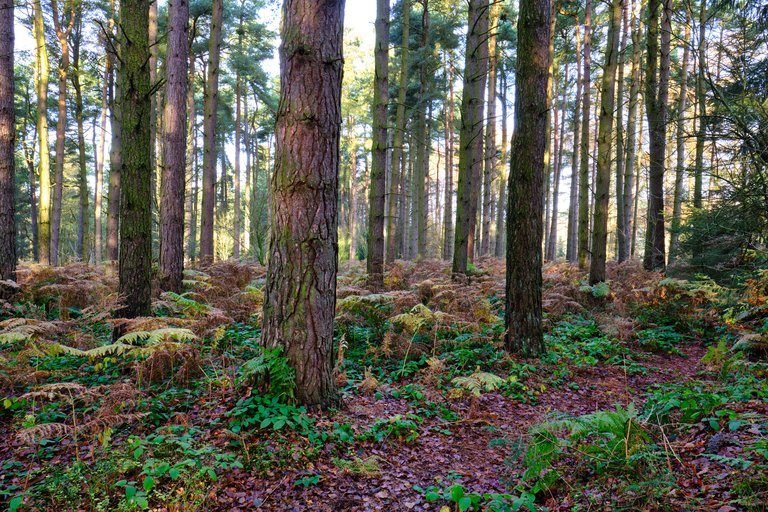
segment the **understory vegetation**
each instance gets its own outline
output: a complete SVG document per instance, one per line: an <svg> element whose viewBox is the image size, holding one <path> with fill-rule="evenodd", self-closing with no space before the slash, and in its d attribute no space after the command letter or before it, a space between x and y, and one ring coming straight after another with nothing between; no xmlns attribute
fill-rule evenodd
<svg viewBox="0 0 768 512"><path fill-rule="evenodd" d="M350 263L339 274L334 361L336 385L342 396L343 407L323 413L308 412L294 403L295 374L279 350L264 350L259 344L265 268L225 262L186 272L183 294L159 293L153 302L153 317L122 320L111 317L119 303L114 268L72 265L57 269L34 266L20 268L16 295L0 304L0 500L8 510L278 510L595 510L764 510L768 497L768 308L768 271L754 271L724 285L700 275L684 280L644 271L635 262L609 266L607 284L587 287L584 274L564 263L545 266L544 298L547 354L539 359L519 359L503 350L503 260L481 260L468 283L456 284L442 262L396 263L385 276L386 291L369 293L363 267Z"/></svg>

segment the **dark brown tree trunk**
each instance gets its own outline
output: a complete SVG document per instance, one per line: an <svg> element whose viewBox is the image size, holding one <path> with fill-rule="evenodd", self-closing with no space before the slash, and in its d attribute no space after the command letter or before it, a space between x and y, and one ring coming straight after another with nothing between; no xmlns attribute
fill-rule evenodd
<svg viewBox="0 0 768 512"><path fill-rule="evenodd" d="M0 0L0 280L16 280L16 238L15 215L15 117L14 94L14 0Z"/></svg>
<svg viewBox="0 0 768 512"><path fill-rule="evenodd" d="M585 0L584 45L583 49L584 53L582 80L582 97L581 146L579 172L578 215L578 230L577 257L579 266L582 270L587 268L589 257L589 208L590 198L589 194L590 174L590 130L591 96L590 92L591 80L591 0Z"/></svg>
<svg viewBox="0 0 768 512"><path fill-rule="evenodd" d="M80 79L80 51L82 27L82 15L78 15L73 45L73 71L72 78L75 95L75 114L78 134L79 198L79 207L77 249L77 255L83 262L88 263L89 247L88 236L89 230L88 213L89 209L87 171L86 162L83 111L83 104L82 89Z"/></svg>
<svg viewBox="0 0 768 512"><path fill-rule="evenodd" d="M498 190L499 190L496 225L496 239L495 256L499 258L504 257L506 249L506 225L507 195L508 197L507 183L508 145L507 84L506 69L499 73L500 83L499 99L501 103L502 121L502 139L500 171Z"/></svg>
<svg viewBox="0 0 768 512"><path fill-rule="evenodd" d="M619 248L624 242L626 231L624 224L626 220L625 207L623 199L625 172L625 158L626 148L625 144L626 138L623 119L624 106L625 74L627 42L629 27L629 12L630 0L623 0L621 39L618 57L618 75L616 87L616 181L615 185L616 205L616 256L618 261Z"/></svg>
<svg viewBox="0 0 768 512"><path fill-rule="evenodd" d="M445 189L443 230L444 228L442 258L449 261L452 257L454 228L453 221L453 191L454 143L454 94L453 79L454 75L453 64L453 53L449 49L450 56L445 59L445 63L448 76L448 99L445 110L446 153L445 172Z"/></svg>
<svg viewBox="0 0 768 512"><path fill-rule="evenodd" d="M185 225L188 229L186 249L188 260L194 260L196 249L197 225L196 213L197 199L196 195L197 185L195 141L195 128L196 116L194 90L195 68L195 59L192 50L192 44L194 37L193 31L190 29L188 43L188 70L186 107L187 111L186 162L186 174L187 186L185 202Z"/></svg>
<svg viewBox="0 0 768 512"><path fill-rule="evenodd" d="M416 244L416 257L425 258L427 249L427 226L428 196L427 187L429 163L429 131L427 125L427 69L426 64L429 27L429 0L422 0L422 21L420 29L421 35L421 58L419 64L419 92L416 116L416 149L413 188L413 209Z"/></svg>
<svg viewBox="0 0 768 512"><path fill-rule="evenodd" d="M549 48L551 5L549 0L521 0L518 24L518 56L516 74L515 133L512 139L509 184L509 208L507 216L506 313L505 347L510 351L528 356L544 353L542 314L542 258L544 155L546 143L547 83L550 54Z"/></svg>
<svg viewBox="0 0 768 512"><path fill-rule="evenodd" d="M149 21L149 0L120 0L120 59L118 79L120 92L118 99L122 124L122 148L123 154L121 174L120 207L119 293L123 298L123 306L117 314L129 318L150 315L151 270L151 187L150 88L148 27Z"/></svg>
<svg viewBox="0 0 768 512"><path fill-rule="evenodd" d="M384 255L384 233L387 151L387 120L389 29L390 7L389 0L377 0L374 91L373 108L373 128L371 176L369 194L369 211L367 268L369 284L374 290L383 287Z"/></svg>
<svg viewBox="0 0 768 512"><path fill-rule="evenodd" d="M491 2L489 17L488 52L488 91L487 98L488 104L485 140L485 156L483 174L482 223L480 255L485 257L491 253L491 231L493 200L493 183L496 179L497 169L496 128L497 123L496 112L496 93L498 60L497 45L498 22L502 5L500 2Z"/></svg>
<svg viewBox="0 0 768 512"><path fill-rule="evenodd" d="M486 80L487 58L488 0L470 0L468 11L468 31L466 41L465 63L461 110L461 123L459 157L459 176L457 194L457 206L453 261L452 270L454 274L467 274L468 264L473 259L475 231L480 183L480 174L483 164L484 91Z"/></svg>
<svg viewBox="0 0 768 512"><path fill-rule="evenodd" d="M707 0L700 0L699 25L696 95L696 100L698 108L698 123L695 153L693 208L702 208L704 161L704 146L706 137L707 119L706 96L705 88L706 82L706 56L707 46L706 35L707 13Z"/></svg>
<svg viewBox="0 0 768 512"><path fill-rule="evenodd" d="M184 203L187 143L187 132L188 32L189 7L188 0L170 0L168 7L169 18L168 47L166 61L166 77L163 136L162 191L160 221L160 280L162 289L179 293L182 287L184 254Z"/></svg>
<svg viewBox="0 0 768 512"><path fill-rule="evenodd" d="M217 160L216 149L216 136L220 53L222 38L221 34L223 11L223 0L213 0L208 67L207 84L205 91L204 114L204 148L203 171L203 193L201 211L200 246L200 259L208 264L214 260L214 221L216 164Z"/></svg>
<svg viewBox="0 0 768 512"><path fill-rule="evenodd" d="M664 212L664 176L665 172L667 108L670 63L671 21L671 0L650 0L647 45L646 102L646 112L648 120L650 143L648 226L646 233L649 248L644 256L644 267L649 270L664 268L666 262ZM659 8L664 12L660 29L659 27Z"/></svg>
<svg viewBox="0 0 768 512"><path fill-rule="evenodd" d="M299 402L311 408L324 408L338 403L332 372L333 342L338 247L336 210L337 206L341 112L341 89L343 65L342 47L344 0L284 0L280 52L281 90L276 125L275 173L272 179L272 223L264 311L262 342L267 347L281 347L296 372L296 396Z"/></svg>

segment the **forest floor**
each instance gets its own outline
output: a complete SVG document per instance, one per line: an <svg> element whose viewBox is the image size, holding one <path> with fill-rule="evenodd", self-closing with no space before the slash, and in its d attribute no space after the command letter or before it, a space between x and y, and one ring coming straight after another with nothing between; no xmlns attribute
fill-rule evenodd
<svg viewBox="0 0 768 512"><path fill-rule="evenodd" d="M744 277L728 288L707 279L673 279L641 270L635 262L610 266L608 285L584 286L584 274L566 264L546 265L544 297L547 355L533 360L509 355L503 348L503 261L483 259L467 281L454 282L443 262L397 263L387 273L384 292L366 290L364 268L358 262L344 265L339 276L335 373L342 404L335 411L309 412L292 404L292 373L279 353L258 347L264 268L228 262L186 272L185 294L156 294L153 317L127 321L111 317L117 303L114 268L75 265L54 269L32 266L21 269L15 295L0 305L0 502L12 510L285 510L289 511L638 510L766 510L768 491L768 271ZM113 327L120 324L128 334L113 341Z"/></svg>

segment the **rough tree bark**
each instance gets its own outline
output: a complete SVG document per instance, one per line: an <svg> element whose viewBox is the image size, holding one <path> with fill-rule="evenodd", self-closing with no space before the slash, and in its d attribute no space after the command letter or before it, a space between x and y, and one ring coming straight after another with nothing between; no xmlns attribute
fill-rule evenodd
<svg viewBox="0 0 768 512"><path fill-rule="evenodd" d="M119 291L123 299L123 306L117 314L129 318L150 315L151 267L151 189L150 86L148 29L149 17L149 0L120 0L120 41L121 45L118 78L120 93L119 100L122 125L122 148L123 154L121 174L120 207Z"/></svg>
<svg viewBox="0 0 768 512"><path fill-rule="evenodd" d="M485 156L483 174L482 224L480 255L485 256L490 255L491 245L491 237L493 182L496 177L497 167L496 129L497 122L496 115L496 92L498 59L497 44L498 25L502 3L494 1L490 7L489 20L488 47L489 62L488 67L488 91L487 96L488 100L487 119L485 138Z"/></svg>
<svg viewBox="0 0 768 512"><path fill-rule="evenodd" d="M453 220L453 192L454 142L454 94L453 79L454 75L453 62L453 53L451 49L444 52L450 55L445 58L445 63L448 76L448 95L445 116L446 148L445 177L444 213L443 226L444 232L443 237L442 260L449 260L452 258L454 227Z"/></svg>
<svg viewBox="0 0 768 512"><path fill-rule="evenodd" d="M591 74L591 0L585 0L584 44L583 49L584 53L582 79L582 96L581 147L579 171L578 214L578 231L577 256L579 268L586 269L588 264L589 254L589 209L590 199L589 195L590 173L590 148Z"/></svg>
<svg viewBox="0 0 768 512"><path fill-rule="evenodd" d="M14 5L13 0L0 0L0 280L16 280L16 257L15 200L15 116L14 93Z"/></svg>
<svg viewBox="0 0 768 512"><path fill-rule="evenodd" d="M119 98L121 94L121 87L117 75L118 56L113 53L112 57L115 64L114 74L110 75L109 84L111 103L111 116L110 120L111 132L110 161L110 170L108 186L107 244L107 260L114 262L118 260L119 246L119 221L122 158L122 128ZM116 14L113 3L113 15L109 22L111 35L115 34ZM119 40L114 39L118 55L121 50Z"/></svg>
<svg viewBox="0 0 768 512"><path fill-rule="evenodd" d="M272 222L265 298L262 343L269 347L280 346L296 372L296 396L299 402L314 409L338 404L332 373L333 325L335 310L338 242L336 213L338 189L340 127L341 121L342 45L344 0L285 0L283 5L282 42L280 49L281 92L276 122L275 172L272 179Z"/></svg>
<svg viewBox="0 0 768 512"><path fill-rule="evenodd" d="M162 190L160 220L160 280L162 289L179 293L182 287L184 254L184 209L187 139L188 38L189 12L188 0L170 0L168 5L169 27L167 42L165 101L163 120L163 145Z"/></svg>
<svg viewBox="0 0 768 512"><path fill-rule="evenodd" d="M542 258L544 155L546 143L547 87L549 60L549 38L551 7L550 0L521 0L518 27L518 57L516 73L515 133L512 138L509 183L509 206L507 218L506 309L505 347L513 352L528 356L542 354L544 350L542 316Z"/></svg>
<svg viewBox="0 0 768 512"><path fill-rule="evenodd" d="M389 28L390 6L389 0L377 0L377 8L375 57L374 94L372 112L373 121L371 178L369 192L369 210L367 271L370 286L375 289L383 288L384 254L384 215L387 155L387 123L388 77Z"/></svg>

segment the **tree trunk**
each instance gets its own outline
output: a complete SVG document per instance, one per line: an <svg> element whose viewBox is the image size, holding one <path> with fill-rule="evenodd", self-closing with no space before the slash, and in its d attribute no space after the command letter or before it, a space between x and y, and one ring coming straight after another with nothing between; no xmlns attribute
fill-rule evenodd
<svg viewBox="0 0 768 512"><path fill-rule="evenodd" d="M112 91L111 96L111 117L110 121L111 131L110 166L110 171L108 187L107 249L107 259L114 262L118 260L119 246L119 230L120 220L119 216L120 204L121 175L123 155L122 146L122 127L120 105L118 99L121 95L121 87L120 82L117 78L117 67L120 62L117 55L112 55L115 66L114 72L110 77L109 87ZM110 20L110 34L114 34L115 15ZM123 51L118 45L118 53ZM118 39L115 44L120 44Z"/></svg>
<svg viewBox="0 0 768 512"><path fill-rule="evenodd" d="M502 140L500 170L498 189L499 192L498 201L496 225L496 239L495 255L498 259L504 257L506 248L506 238L507 192L507 180L506 171L508 163L508 129L507 82L505 70L501 70L500 77L501 87L500 85L499 99L501 103L502 115Z"/></svg>
<svg viewBox="0 0 768 512"><path fill-rule="evenodd" d="M427 242L427 215L428 207L427 202L428 194L426 184L428 180L429 159L428 150L429 132L427 128L427 69L426 64L429 23L429 0L421 0L423 8L422 12L421 37L421 57L419 61L419 92L416 116L416 149L413 188L414 207L413 212L415 218L414 226L416 230L417 248L416 256L420 258L426 258Z"/></svg>
<svg viewBox="0 0 768 512"><path fill-rule="evenodd" d="M623 0L621 40L618 58L618 77L616 87L616 122L615 126L616 136L616 184L615 188L616 202L616 254L618 259L619 248L626 233L624 225L626 218L624 210L623 196L625 172L624 168L625 162L625 138L623 116L624 109L625 71L627 40L629 27L628 20L630 0Z"/></svg>
<svg viewBox="0 0 768 512"><path fill-rule="evenodd" d="M405 115L405 107L408 79L408 48L410 21L411 0L403 0L403 20L401 46L400 69L395 123L393 138L392 168L389 195L389 207L387 223L387 244L385 252L386 263L394 262L398 251L398 247L401 243L404 224L404 219L401 215L402 207L398 209L398 204L402 205L404 199L401 193L403 182L403 175L401 171L403 158L404 131L406 122ZM396 229L399 223L401 229Z"/></svg>
<svg viewBox="0 0 768 512"><path fill-rule="evenodd" d="M184 206L187 147L188 58L189 38L188 33L189 5L187 0L170 0L168 7L169 24L167 57L165 66L166 70L165 102L163 120L163 143L162 190L160 220L160 280L162 289L180 293L182 288L184 257Z"/></svg>
<svg viewBox="0 0 768 512"><path fill-rule="evenodd" d="M59 15L58 0L51 0L52 15L55 31L60 47L60 58L58 72L58 113L56 131L56 159L54 183L52 213L51 217L50 262L54 267L58 265L60 230L61 226L65 151L65 141L67 122L67 108L66 104L67 88L67 80L70 64L68 39L74 25L75 18L74 7L74 2L70 0L72 10L68 20L62 20Z"/></svg>
<svg viewBox="0 0 768 512"><path fill-rule="evenodd" d="M637 121L639 118L642 125L642 116L638 117L638 111L640 100L642 47L640 41L642 30L642 12L641 1L634 1L632 19L632 39L633 53L631 63L631 77L629 93L629 103L627 127L626 160L622 199L623 203L622 212L624 216L622 226L624 233L619 235L618 258L619 263L625 261L632 255L632 251L635 228L634 216L635 208L634 191L636 186L635 179L638 148L641 131L638 127Z"/></svg>
<svg viewBox="0 0 768 512"><path fill-rule="evenodd" d="M108 84L109 78L112 72L112 56L109 50L109 41L104 44L106 48L105 69L102 82L102 101L99 125L99 142L96 155L95 174L94 207L94 263L100 264L103 258L102 245L102 215L103 187L107 122L107 115L109 103L109 93Z"/></svg>
<svg viewBox="0 0 768 512"><path fill-rule="evenodd" d="M469 0L464 77L464 86L462 91L460 145L459 152L459 172L454 250L452 270L454 274L467 274L468 262L472 260L474 249L474 236L476 221L480 172L483 164L483 126L484 100L483 95L485 87L487 60L488 0Z"/></svg>
<svg viewBox="0 0 768 512"><path fill-rule="evenodd" d="M698 107L698 126L695 151L694 185L693 202L693 208L701 208L703 203L702 198L703 188L704 156L704 146L706 137L707 119L706 96L706 58L707 44L706 40L707 0L700 0L697 79L696 84L696 100Z"/></svg>
<svg viewBox="0 0 768 512"><path fill-rule="evenodd" d="M582 78L581 49L580 24L578 14L575 14L575 30L577 80L576 81L576 94L574 102L573 131L573 142L571 164L570 198L569 208L566 259L571 263L576 263L578 254L578 229L579 199L580 151L582 92L583 83Z"/></svg>
<svg viewBox="0 0 768 512"><path fill-rule="evenodd" d="M498 64L497 43L498 25L501 8L501 2L494 2L490 5L489 22L488 47L489 62L488 67L488 106L485 139L485 155L483 175L482 226L480 256L489 256L491 248L492 190L497 171L496 126L497 122L496 115L496 100L497 68Z"/></svg>
<svg viewBox="0 0 768 512"><path fill-rule="evenodd" d="M296 372L296 396L299 402L313 409L329 407L338 403L332 372L333 340L333 323L335 311L338 242L336 213L338 188L340 128L341 121L342 45L344 0L285 0L283 7L282 42L280 49L281 91L276 123L276 164L272 184L272 224L265 298L262 343L268 347L281 347Z"/></svg>
<svg viewBox="0 0 768 512"><path fill-rule="evenodd" d="M507 217L506 308L505 346L509 350L527 357L544 353L542 315L542 263L544 155L546 143L547 87L550 54L549 47L551 5L549 0L521 0L518 27L518 55L516 75L515 133L512 139L509 184L509 209Z"/></svg>
<svg viewBox="0 0 768 512"><path fill-rule="evenodd" d="M212 262L214 257L214 218L216 165L217 161L216 148L216 137L220 54L222 39L221 33L223 10L223 0L213 0L207 82L204 100L204 148L203 171L203 189L200 237L200 259L206 263Z"/></svg>
<svg viewBox="0 0 768 512"><path fill-rule="evenodd" d="M565 127L565 115L567 104L567 87L569 76L569 67L566 61L565 69L561 103L559 130L553 175L552 213L547 248L546 260L553 261L557 258L557 239L559 208L559 202L560 184L564 145ZM568 44L566 39L566 48L565 52L567 55ZM559 111L555 110L556 122L558 112Z"/></svg>
<svg viewBox="0 0 768 512"><path fill-rule="evenodd" d="M33 6L34 14L34 34L36 49L36 61L35 76L37 103L37 117L36 126L38 142L39 166L38 170L40 187L39 206L38 240L39 246L38 250L39 262L44 265L49 265L51 261L51 222L50 218L51 206L50 159L48 136L47 104L49 73L49 63L45 37L43 12L40 0L34 0Z"/></svg>
<svg viewBox="0 0 768 512"><path fill-rule="evenodd" d="M0 280L16 280L16 237L15 214L15 123L14 86L14 0L0 0Z"/></svg>
<svg viewBox="0 0 768 512"><path fill-rule="evenodd" d="M236 74L236 88L235 101L236 105L235 128L235 167L233 177L234 192L233 233L233 259L240 260L241 236L242 229L241 224L241 195L240 172L241 172L240 161L242 129L241 125L242 121L241 114L241 91L240 74L238 70Z"/></svg>
<svg viewBox="0 0 768 512"><path fill-rule="evenodd" d="M89 243L88 238L89 228L88 215L89 211L87 171L86 162L84 129L83 120L83 102L80 78L81 71L80 66L80 51L82 24L82 16L77 16L77 25L73 47L73 88L75 92L75 115L77 124L78 138L79 192L79 208L77 248L78 256L84 263L88 263L89 249Z"/></svg>
<svg viewBox="0 0 768 512"><path fill-rule="evenodd" d="M664 182L666 149L667 104L669 80L671 28L671 0L650 0L647 45L646 102L646 111L649 127L650 146L648 225L646 237L651 239L644 257L644 267L649 270L661 269L665 268ZM663 20L659 29L659 7L663 9Z"/></svg>
<svg viewBox="0 0 768 512"><path fill-rule="evenodd" d="M673 264L678 254L683 198L683 183L685 178L686 162L685 144L686 140L685 125L685 114L687 103L687 90L690 38L691 33L690 24L690 10L686 7L683 47L683 59L681 64L676 133L676 167L670 243L669 254L669 262Z"/></svg>
<svg viewBox="0 0 768 512"><path fill-rule="evenodd" d="M196 196L194 192L197 188L197 179L195 161L196 154L195 149L195 128L196 116L194 90L195 70L195 57L192 51L192 44L194 36L193 31L189 29L188 46L188 71L186 108L188 113L186 143L186 176L187 184L186 188L185 215L185 225L188 229L186 249L188 260L194 260L196 250L197 222L195 213L196 207Z"/></svg>
<svg viewBox="0 0 768 512"><path fill-rule="evenodd" d="M125 300L118 316L129 318L150 315L151 267L151 185L150 90L148 26L149 22L149 0L120 0L120 31L121 55L118 78L120 93L118 98L122 124L122 147L123 153L120 194L120 220L119 293Z"/></svg>
<svg viewBox="0 0 768 512"><path fill-rule="evenodd" d="M592 256L590 264L589 284L594 285L606 281L607 242L610 187L615 88L616 75L619 49L619 34L624 0L612 0L610 7L610 18L607 36L605 63L602 78L600 101L600 110L598 130L598 148L592 244Z"/></svg>
<svg viewBox="0 0 768 512"><path fill-rule="evenodd" d="M555 50L554 46L555 40L556 21L557 17L555 13L550 17L549 42L549 62L547 88L547 114L545 144L544 165L545 172L544 195L543 201L545 210L544 219L544 233L547 230L550 223L551 209L550 193L552 180L553 168L552 148L553 146L552 136L553 130L553 108L557 95L557 86L555 74ZM544 236L542 242L544 245L544 258L547 259L548 249L548 238ZM550 12L556 13L555 6L555 0L551 0ZM555 138L557 133L557 124L555 121L554 128Z"/></svg>
<svg viewBox="0 0 768 512"><path fill-rule="evenodd" d="M454 75L452 50L445 50L449 55L446 59L446 68L448 76L448 99L446 107L445 116L446 148L445 177L444 213L443 228L444 232L443 239L442 260L450 260L452 256L454 230L453 219L453 178L454 156L454 90L453 83Z"/></svg>
<svg viewBox="0 0 768 512"><path fill-rule="evenodd" d="M162 133L162 127L158 127L161 116L158 116L158 105L162 105L162 101L158 102L159 92L154 90L157 80L158 48L157 44L158 28L158 0L150 0L149 7L149 66L151 94L150 99L151 103L150 114L150 128L151 190L151 206L153 234L152 241L154 247L152 254L156 255L157 234L155 220L159 212L159 186L158 180L163 178L158 176L157 140L158 132Z"/></svg>
<svg viewBox="0 0 768 512"><path fill-rule="evenodd" d="M367 266L369 285L374 289L383 288L384 254L384 213L386 186L387 144L388 65L390 4L388 0L377 0L376 38L375 53L374 94L372 110L373 123L371 176L369 194Z"/></svg>
<svg viewBox="0 0 768 512"><path fill-rule="evenodd" d="M589 195L590 173L590 127L591 97L590 93L591 83L591 0L585 0L584 48L583 70L582 77L582 94L581 149L579 171L578 218L578 235L577 258L580 269L586 269L589 257L589 207L590 199Z"/></svg>

